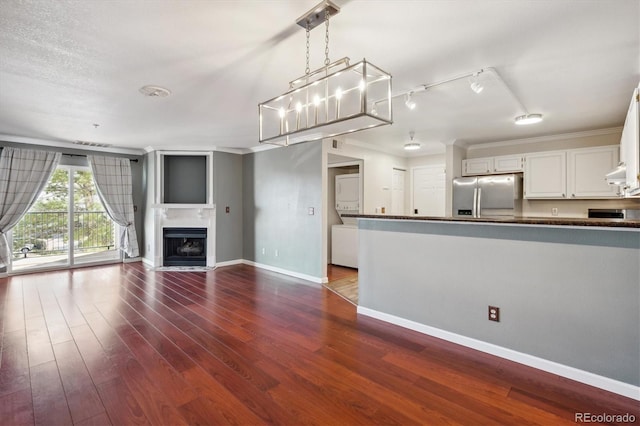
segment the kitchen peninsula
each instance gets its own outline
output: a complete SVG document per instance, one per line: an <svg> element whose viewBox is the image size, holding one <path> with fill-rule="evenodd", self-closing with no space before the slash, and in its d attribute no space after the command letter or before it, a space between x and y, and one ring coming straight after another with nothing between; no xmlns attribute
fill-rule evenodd
<svg viewBox="0 0 640 426"><path fill-rule="evenodd" d="M640 220L620 220L548 218L440 218L368 215L351 215L358 218L359 238L359 302L358 313L374 317L634 398L640 398ZM488 319L488 306L499 307L499 323Z"/></svg>

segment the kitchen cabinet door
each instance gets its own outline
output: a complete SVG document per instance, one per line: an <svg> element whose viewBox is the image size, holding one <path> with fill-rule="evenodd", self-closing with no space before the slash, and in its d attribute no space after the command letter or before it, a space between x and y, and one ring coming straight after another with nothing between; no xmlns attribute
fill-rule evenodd
<svg viewBox="0 0 640 426"><path fill-rule="evenodd" d="M494 157L493 162L493 169L495 173L502 173L523 172L523 155L508 155L506 156L502 156Z"/></svg>
<svg viewBox="0 0 640 426"><path fill-rule="evenodd" d="M566 198L566 151L553 151L551 152L545 152L528 154L525 156L524 173L524 198L533 199Z"/></svg>
<svg viewBox="0 0 640 426"><path fill-rule="evenodd" d="M605 174L617 166L619 159L619 146L617 145L599 147L569 150L567 160L567 193L569 198L618 198L618 186L609 185L605 179Z"/></svg>
<svg viewBox="0 0 640 426"><path fill-rule="evenodd" d="M493 167L493 158L489 157L490 158L479 158L463 160L463 175L467 176L474 175L479 175L488 174L492 173Z"/></svg>

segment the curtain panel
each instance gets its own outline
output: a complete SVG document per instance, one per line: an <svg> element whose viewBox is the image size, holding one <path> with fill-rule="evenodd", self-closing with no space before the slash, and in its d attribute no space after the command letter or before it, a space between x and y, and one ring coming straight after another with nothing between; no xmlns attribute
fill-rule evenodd
<svg viewBox="0 0 640 426"><path fill-rule="evenodd" d="M11 256L11 249L5 234L15 226L35 202L60 161L61 153L7 147L3 147L0 157L0 268L8 266Z"/></svg>
<svg viewBox="0 0 640 426"><path fill-rule="evenodd" d="M120 226L120 249L130 257L139 257L139 251L134 220L134 213L132 193L132 179L130 163L129 159L113 157L88 155L87 158L92 171L98 194L110 218Z"/></svg>

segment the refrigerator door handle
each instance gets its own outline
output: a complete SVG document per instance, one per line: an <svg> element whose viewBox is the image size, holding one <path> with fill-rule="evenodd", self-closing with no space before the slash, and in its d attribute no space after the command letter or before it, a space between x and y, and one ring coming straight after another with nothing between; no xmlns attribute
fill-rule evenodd
<svg viewBox="0 0 640 426"><path fill-rule="evenodd" d="M473 197L472 213L472 217L477 217L477 213L478 197L478 188L474 188Z"/></svg>
<svg viewBox="0 0 640 426"><path fill-rule="evenodd" d="M476 216L474 217L481 217L481 204L482 188L477 188L477 197L476 212Z"/></svg>

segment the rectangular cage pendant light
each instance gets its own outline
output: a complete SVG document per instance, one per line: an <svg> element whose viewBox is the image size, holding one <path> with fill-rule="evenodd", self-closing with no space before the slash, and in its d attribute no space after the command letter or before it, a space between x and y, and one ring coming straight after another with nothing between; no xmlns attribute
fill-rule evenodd
<svg viewBox="0 0 640 426"><path fill-rule="evenodd" d="M386 125L392 124L391 75L364 59L356 64L350 65L349 58L343 58L329 65L327 56L325 66L289 83L290 90L275 98L259 104L259 142L286 146L291 144L328 138ZM311 24L318 25L318 17L325 17L322 7L336 7L331 2L323 2L320 6L309 12L308 17L303 16L299 22L307 22L307 36ZM328 14L326 18L328 32Z"/></svg>

